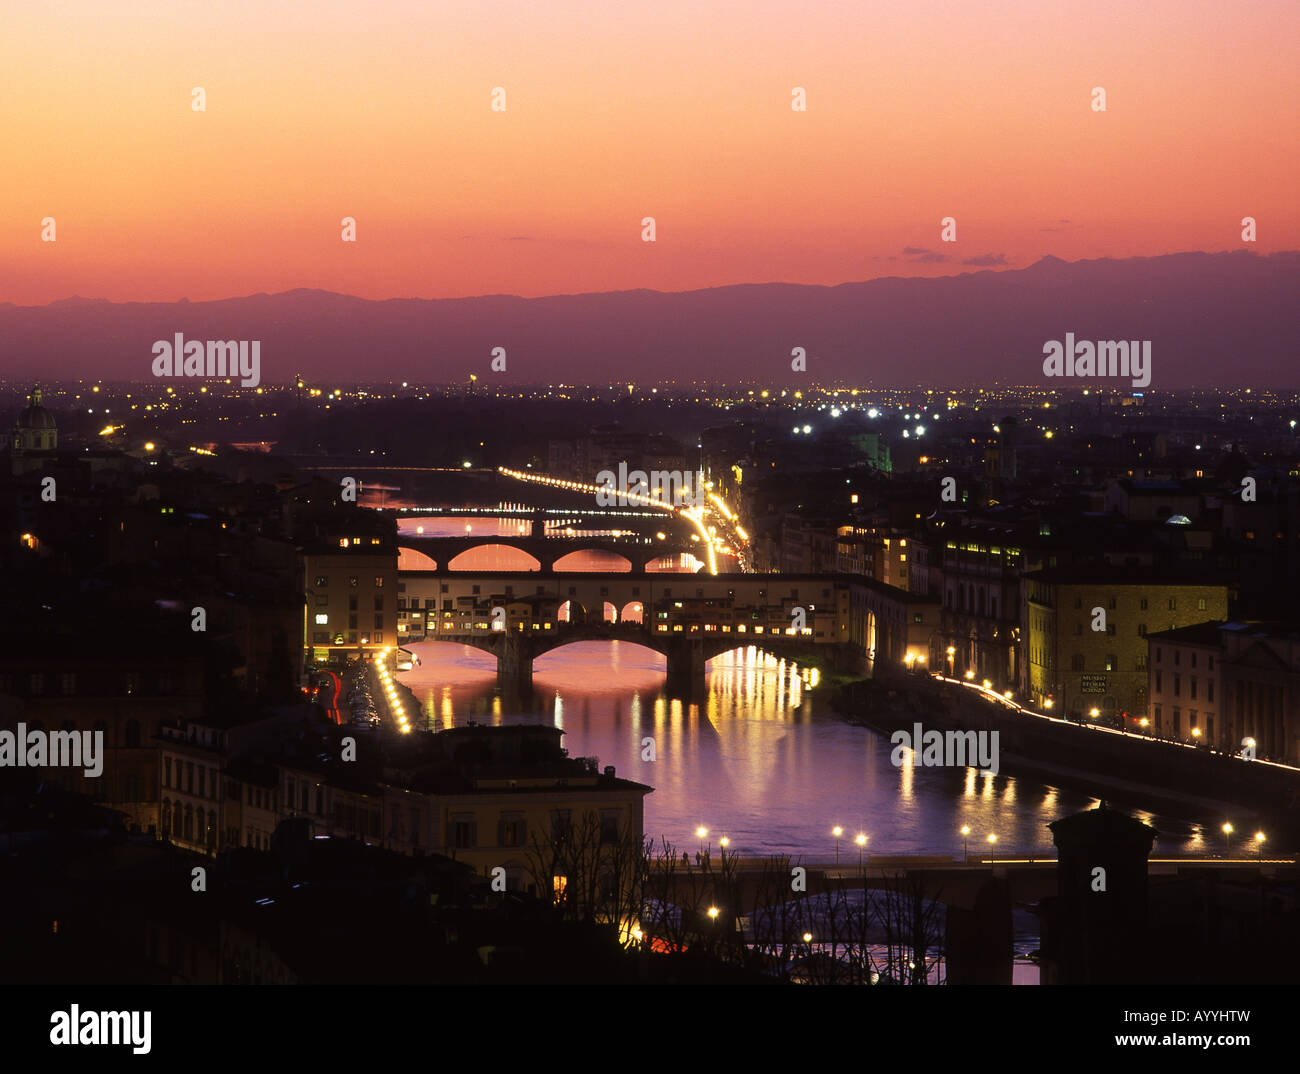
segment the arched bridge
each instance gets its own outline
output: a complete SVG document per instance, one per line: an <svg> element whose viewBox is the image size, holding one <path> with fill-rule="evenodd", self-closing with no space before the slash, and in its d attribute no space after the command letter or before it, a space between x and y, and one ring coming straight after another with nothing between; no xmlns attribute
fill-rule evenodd
<svg viewBox="0 0 1300 1074"><path fill-rule="evenodd" d="M770 575L610 574L590 572L500 572L404 571L399 574L398 636L402 641L445 640L473 646L497 656L499 678L514 689L530 686L534 658L562 645L589 640L627 640L666 655L670 691L681 696L699 696L704 686L706 661L722 653L751 645L781 657L806 659L814 653L835 668L858 669L866 658L867 627L859 610L851 606L848 581L825 575Z"/></svg>
<svg viewBox="0 0 1300 1074"><path fill-rule="evenodd" d="M594 551L612 554L626 561L629 573L644 574L649 566L666 557L675 558L684 553L700 553L702 549L685 535L664 531L666 536L662 540L653 535L628 534L619 536L507 535L468 533L464 535L427 537L405 533L398 538L399 549L417 552L433 561L435 569L446 570L451 563L466 552L500 546L516 550L530 557L539 572L554 572L562 559L577 552Z"/></svg>

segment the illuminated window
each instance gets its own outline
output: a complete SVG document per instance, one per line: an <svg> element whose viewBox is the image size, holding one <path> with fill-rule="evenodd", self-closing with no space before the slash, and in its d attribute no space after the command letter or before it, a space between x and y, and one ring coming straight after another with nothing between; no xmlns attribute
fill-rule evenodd
<svg viewBox="0 0 1300 1074"><path fill-rule="evenodd" d="M327 625L329 620L328 613L317 613L315 616L315 625Z"/></svg>

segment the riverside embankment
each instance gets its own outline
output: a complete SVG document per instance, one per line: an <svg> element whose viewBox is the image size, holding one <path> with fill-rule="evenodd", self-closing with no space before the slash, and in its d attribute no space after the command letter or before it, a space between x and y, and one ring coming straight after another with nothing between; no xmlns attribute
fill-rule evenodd
<svg viewBox="0 0 1300 1074"><path fill-rule="evenodd" d="M835 689L834 708L847 720L886 734L921 723L926 729L997 732L1001 771L1034 776L1139 808L1181 814L1216 826L1231 817L1240 840L1257 826L1268 833L1270 852L1300 848L1300 771L1259 761L1252 762L1202 749L1017 711L990 699L980 691L914 673L878 674L873 678L842 684Z"/></svg>

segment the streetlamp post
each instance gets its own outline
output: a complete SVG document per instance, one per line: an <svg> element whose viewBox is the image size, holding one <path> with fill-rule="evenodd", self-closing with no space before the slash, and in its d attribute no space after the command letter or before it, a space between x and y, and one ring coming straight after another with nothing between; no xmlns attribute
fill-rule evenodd
<svg viewBox="0 0 1300 1074"><path fill-rule="evenodd" d="M1266 834L1262 831L1257 831L1254 836L1254 840L1256 844L1257 852L1257 860L1262 861L1262 849L1263 845L1266 840Z"/></svg>
<svg viewBox="0 0 1300 1074"><path fill-rule="evenodd" d="M864 849L868 839L865 833L858 833L854 839L859 848L859 858L860 874L864 875L864 858L863 860Z"/></svg>
<svg viewBox="0 0 1300 1074"><path fill-rule="evenodd" d="M839 855L840 849L840 839L843 833L843 828L837 824L832 830L832 834L835 839L836 855L836 866L838 867L840 859Z"/></svg>
<svg viewBox="0 0 1300 1074"><path fill-rule="evenodd" d="M970 825L963 825L960 830L963 837L963 850L964 864L969 864L968 851L968 837L971 832Z"/></svg>
<svg viewBox="0 0 1300 1074"><path fill-rule="evenodd" d="M1225 847L1224 855L1227 859L1230 847L1230 836L1234 829L1230 822L1225 822L1221 829L1224 835Z"/></svg>
<svg viewBox="0 0 1300 1074"><path fill-rule="evenodd" d="M997 841L997 835L991 832L986 839L990 845L990 870L993 871L994 856L993 852L993 848Z"/></svg>

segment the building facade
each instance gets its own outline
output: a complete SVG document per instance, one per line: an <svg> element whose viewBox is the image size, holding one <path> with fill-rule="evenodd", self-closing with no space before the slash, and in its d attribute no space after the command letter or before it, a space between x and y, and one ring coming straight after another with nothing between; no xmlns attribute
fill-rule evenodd
<svg viewBox="0 0 1300 1074"><path fill-rule="evenodd" d="M1067 717L1136 726L1148 712L1148 633L1227 618L1229 601L1228 584L1174 580L1138 571L1086 567L1045 569L1026 574L1027 590L1021 621L1025 652L1022 690L1033 703Z"/></svg>

